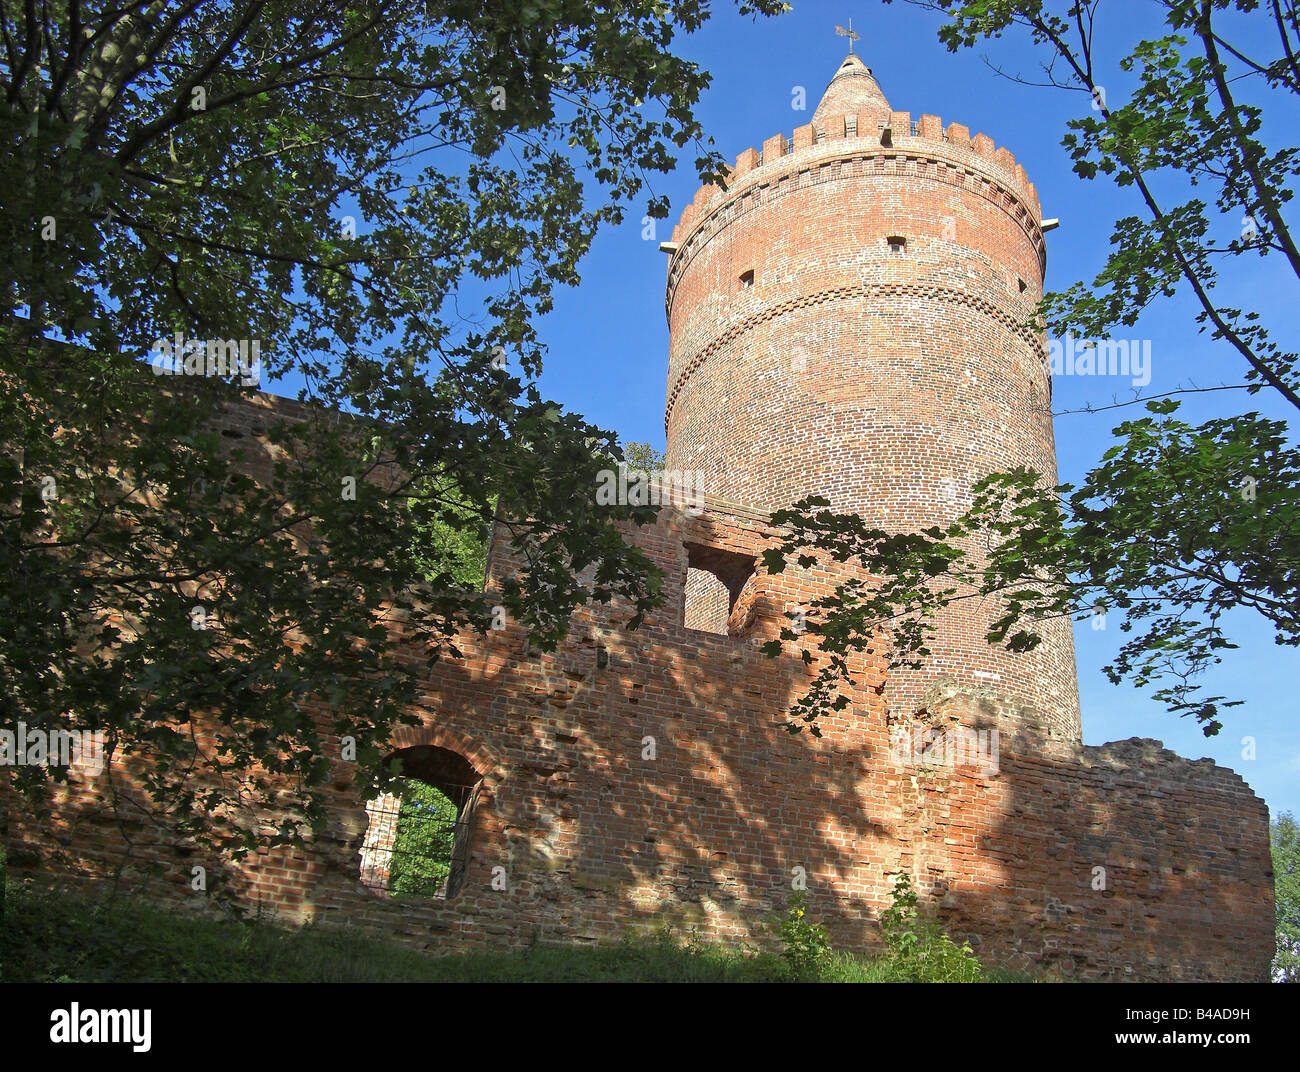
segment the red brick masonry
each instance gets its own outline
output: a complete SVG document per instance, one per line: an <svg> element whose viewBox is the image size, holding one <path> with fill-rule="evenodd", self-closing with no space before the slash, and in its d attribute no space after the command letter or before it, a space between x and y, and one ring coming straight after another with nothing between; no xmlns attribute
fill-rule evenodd
<svg viewBox="0 0 1300 1072"><path fill-rule="evenodd" d="M783 730L783 712L810 674L794 651L773 661L756 649L784 623L783 608L828 581L816 574L755 577L744 636L719 635L684 628L680 616L688 540L756 556L773 535L759 514L713 501L699 518L669 510L635 538L667 573L667 605L634 634L618 628L616 609L582 615L568 644L556 655L528 655L516 628L468 639L465 660L438 664L422 696L423 729L404 730L394 747L435 746L463 755L482 778L464 885L450 900L394 900L360 883L367 818L346 763L337 762L329 829L305 851L276 852L229 873L241 900L293 918L346 921L435 950L544 941L593 941L668 922L720 938L763 940L760 926L788 897L796 867L805 869L813 911L827 921L838 947L869 948L896 871L909 871L956 938L970 938L983 959L1086 978L1264 979L1272 949L1272 891L1266 808L1237 775L1206 760L1187 762L1147 740L1084 748L992 691L944 681L931 685L920 721L937 728L1001 726L996 771L900 763L891 742L879 667L864 666L852 709L826 722L821 740ZM84 875L107 875L120 863L124 847L94 779L56 795L54 832L11 808L13 842L29 855L71 857ZM159 895L199 905L206 899L188 889L193 864L222 868L135 826L136 847L127 875ZM508 547L493 552L494 578L512 567ZM146 878L146 862L162 864L163 878Z"/></svg>

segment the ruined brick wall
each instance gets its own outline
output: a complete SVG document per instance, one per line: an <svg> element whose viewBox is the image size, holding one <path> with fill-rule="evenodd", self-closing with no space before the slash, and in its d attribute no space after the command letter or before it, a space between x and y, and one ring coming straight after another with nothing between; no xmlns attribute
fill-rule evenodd
<svg viewBox="0 0 1300 1072"><path fill-rule="evenodd" d="M383 793L366 805L367 819L365 834L360 851L361 862L360 867L362 885L376 889L387 889L391 873L393 850L396 844L398 821L400 813L400 797L391 793Z"/></svg>
<svg viewBox="0 0 1300 1072"><path fill-rule="evenodd" d="M1159 741L1134 739L1092 748L1054 734L993 689L969 690L948 680L930 685L922 719L932 726L1020 725L1023 730L1000 738L997 772L918 764L904 771L895 788L912 872L922 879L950 933L969 938L983 959L1078 979L1267 980L1273 931L1273 891L1267 808L1238 775L1207 760L1189 761L1164 748Z"/></svg>
<svg viewBox="0 0 1300 1072"><path fill-rule="evenodd" d="M240 866L229 866L173 842L138 809L110 810L104 782L78 778L51 795L48 819L17 809L13 832L22 868L39 864L100 879L121 870L130 883L159 897L202 907L207 899L189 888L191 867L204 865L244 907L259 907L295 920L340 918L444 950L478 942L615 938L630 925L697 925L713 936L764 940L763 926L789 893L793 866L815 870L830 857L859 877L843 886L850 900L870 887L866 867L837 847L818 830L827 801L835 796L840 772L828 744L789 738L781 717L809 672L794 654L773 662L757 650L780 628L773 611L812 592L808 578L763 579L748 589L732 636L690 629L681 624L688 541L755 558L768 538L760 514L740 508L738 517L710 511L694 519L666 510L660 524L634 535L667 574L666 605L635 634L618 629L620 609L598 608L577 617L571 643L555 655L530 654L517 627L463 640L465 659L440 663L428 675L419 705L424 727L399 731L391 747L435 746L463 756L482 779L463 893L447 902L394 899L363 887L363 867L390 842L386 832L368 831L367 810L353 783L351 765L336 759L328 829L305 850L267 852ZM491 553L492 577L498 580L522 563L500 542ZM849 720L830 734L842 747L857 748L858 724ZM118 785L128 800L143 771L118 770ZM339 741L326 736L326 753L341 756ZM879 671L866 667L866 681L879 685ZM323 726L331 713L316 707Z"/></svg>
<svg viewBox="0 0 1300 1072"><path fill-rule="evenodd" d="M1009 151L957 124L888 109L874 82L846 61L810 124L739 155L726 190L703 186L674 231L666 300L671 336L666 419L668 467L704 471L707 492L774 510L814 493L887 529L914 529L951 521L969 505L970 486L982 476L1023 464L1056 481L1049 378L1040 336L1024 327L1041 297L1046 256L1037 193ZM994 684L1033 704L1060 729L1079 738L1077 687L1070 622L1047 622L1042 647L1014 668L985 639L989 606L973 601L943 613L926 673L898 672L891 682L889 700L900 711L914 710L929 674L952 674L973 684ZM846 115L831 110L851 105L870 109ZM902 251L891 250L890 238L904 239Z"/></svg>
<svg viewBox="0 0 1300 1072"><path fill-rule="evenodd" d="M417 710L422 724L396 733L393 750L432 746L460 756L481 779L463 885L450 899L395 897L363 885L363 869L387 831L371 829L348 762L334 758L327 829L303 849L265 853L231 866L170 840L129 808L114 815L101 782L82 778L52 796L53 816L40 820L11 805L14 866L104 877L119 871L134 890L210 911L212 899L190 888L191 867L201 863L243 907L293 920L342 921L434 951L545 941L588 943L667 924L714 938L768 943L764 926L783 907L802 868L813 913L827 922L837 948L871 949L897 873L905 870L957 939L972 939L985 961L1083 978L1262 978L1272 948L1266 808L1232 772L1175 758L1151 741L1084 749L1012 700L948 680L927 690L918 720L929 728L1019 726L1001 744L996 772L924 766L894 747L901 723L885 709L885 668L869 658L860 664L850 709L825 721L821 740L785 731L785 714L812 674L793 649L772 660L757 649L780 629L785 607L811 599L835 574L821 571L754 577L744 586L725 636L689 629L682 618L689 545L754 558L779 535L758 511L712 499L698 518L665 508L657 524L628 533L665 572L665 603L636 634L620 629L620 608L592 608L578 616L570 642L554 655L530 654L515 626L464 641L465 656L427 671ZM492 584L520 566L508 545L497 541L490 556ZM1093 890L1096 866L1106 867L1106 889ZM326 738L327 754L341 756L337 740Z"/></svg>

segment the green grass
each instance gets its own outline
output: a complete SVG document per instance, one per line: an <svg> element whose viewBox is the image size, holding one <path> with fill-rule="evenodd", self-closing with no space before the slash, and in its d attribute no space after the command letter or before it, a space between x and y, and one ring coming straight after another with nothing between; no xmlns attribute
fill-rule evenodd
<svg viewBox="0 0 1300 1072"><path fill-rule="evenodd" d="M287 930L265 923L222 921L169 911L121 896L111 900L82 893L44 891L9 882L0 939L0 978L7 982L107 981L204 982L565 982L759 982L784 980L786 964L779 954L747 952L714 944L683 941L666 934L589 947L538 946L513 952L495 951L431 956L355 931L336 927ZM878 959L835 953L822 979L828 982L879 982L888 980L888 964ZM1012 981L1011 977L993 974L992 981Z"/></svg>

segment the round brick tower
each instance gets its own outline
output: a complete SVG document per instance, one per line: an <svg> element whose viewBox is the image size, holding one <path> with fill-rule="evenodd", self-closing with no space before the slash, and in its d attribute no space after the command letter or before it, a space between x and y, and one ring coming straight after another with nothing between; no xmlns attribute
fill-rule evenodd
<svg viewBox="0 0 1300 1072"><path fill-rule="evenodd" d="M958 124L892 110L868 67L851 54L835 73L809 124L740 154L725 193L714 185L701 188L671 237L666 300L671 337L666 420L668 467L704 471L706 493L773 510L813 493L886 529L907 530L950 521L968 506L971 483L990 472L1025 465L1056 481L1049 373L1042 358L1043 338L1024 327L1042 293L1046 253L1037 192L1008 150ZM1071 621L1046 623L1043 643L1032 653L1011 656L983 637L994 608L972 603L943 612L925 669L893 672L886 694L892 714L911 715L928 683L943 675L1020 700L1053 732L1079 738L1079 711Z"/></svg>

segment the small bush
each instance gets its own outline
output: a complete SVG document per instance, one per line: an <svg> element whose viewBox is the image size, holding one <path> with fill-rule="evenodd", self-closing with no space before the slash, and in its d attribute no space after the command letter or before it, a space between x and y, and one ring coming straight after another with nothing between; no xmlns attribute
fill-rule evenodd
<svg viewBox="0 0 1300 1072"><path fill-rule="evenodd" d="M983 980L983 970L968 942L958 946L945 934L937 923L920 919L917 910L917 895L906 874L900 874L895 881L892 905L881 914L881 926L886 947L890 977L897 981L922 982L978 982Z"/></svg>
<svg viewBox="0 0 1300 1072"><path fill-rule="evenodd" d="M782 942L782 954L785 959L790 977L799 981L815 981L821 977L831 960L831 952L828 935L824 925L813 921L807 914L806 894L799 890L789 900L786 915L775 928Z"/></svg>

